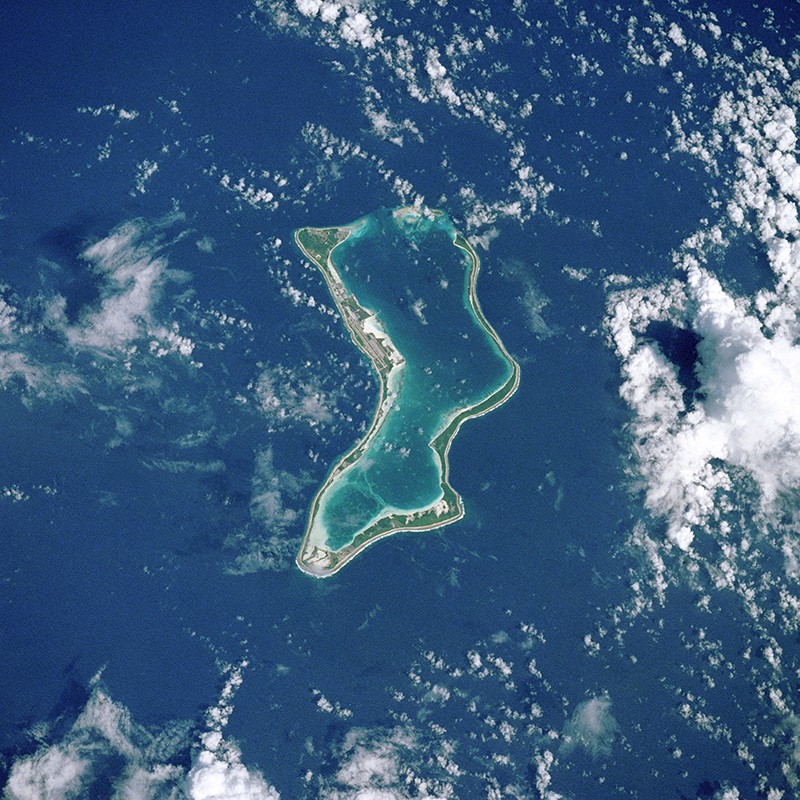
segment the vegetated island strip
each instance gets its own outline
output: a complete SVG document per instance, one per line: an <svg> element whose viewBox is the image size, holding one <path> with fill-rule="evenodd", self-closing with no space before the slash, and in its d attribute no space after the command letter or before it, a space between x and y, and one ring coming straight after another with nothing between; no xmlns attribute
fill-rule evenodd
<svg viewBox="0 0 800 800"><path fill-rule="evenodd" d="M508 400L518 388L520 369L483 313L476 292L480 261L476 252L461 233L453 231L453 245L466 253L469 259L468 295L471 311L511 366L510 376L502 385L477 404L456 410L446 427L429 443L439 460L441 497L434 505L411 512L405 511L381 516L354 537L352 541L339 549L331 549L326 542L313 540L312 531L324 497L343 473L360 459L391 409L395 396L391 390L392 380L403 368L405 359L376 321L375 314L362 306L344 284L332 260L332 252L364 223L357 222L349 226L298 229L293 235L297 246L322 272L330 292L354 343L369 359L379 378L379 397L376 410L368 431L356 445L335 464L312 503L304 536L296 561L301 570L317 578L330 577L366 547L382 538L398 532L429 530L451 524L464 516L463 500L449 482L449 449L454 438L464 421L488 413ZM402 208L394 212L395 218L409 221L422 214L415 208ZM426 210L426 214L443 215L439 210Z"/></svg>

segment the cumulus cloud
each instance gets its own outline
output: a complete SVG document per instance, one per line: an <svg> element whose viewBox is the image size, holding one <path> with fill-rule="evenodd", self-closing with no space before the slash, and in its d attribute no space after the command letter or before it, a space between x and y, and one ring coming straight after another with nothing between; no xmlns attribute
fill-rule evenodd
<svg viewBox="0 0 800 800"><path fill-rule="evenodd" d="M346 735L340 749L338 770L332 778L324 782L319 797L323 800L416 800L433 800L453 796L449 785L427 780L416 774L412 766L417 760L413 754L418 744L411 729L398 727L388 731L357 728L350 730Z"/></svg>
<svg viewBox="0 0 800 800"><path fill-rule="evenodd" d="M206 714L207 729L200 737L200 749L195 754L192 766L185 779L185 789L189 800L279 800L279 792L267 782L259 771L247 768L241 761L241 753L235 742L223 738L223 730L233 712L232 700L242 681L242 667L247 667L246 663L238 667L228 665L228 678L217 704L209 708Z"/></svg>
<svg viewBox="0 0 800 800"><path fill-rule="evenodd" d="M611 712L611 701L608 696L605 695L589 699L579 704L564 729L561 752L568 752L579 747L585 750L594 758L611 755L612 746L618 730L618 725Z"/></svg>
<svg viewBox="0 0 800 800"><path fill-rule="evenodd" d="M442 161L455 195L450 200L451 205L460 204L465 208L461 215L470 231L489 226L504 217L526 222L540 207L553 188L525 159L526 132L516 126L519 100L489 79L505 56L500 50L507 35L489 21L491 14L488 6L477 16L486 24L483 29L427 25L423 6L406 5L398 17L397 10L362 0L296 0L293 6L271 0L254 0L258 19L263 13L282 31L290 30L333 47L347 47L357 64L357 72L363 76L363 106L374 131L380 137L400 146L409 137L423 141L424 123L409 115L403 94L391 93L384 100L374 88L377 76L405 89L405 94L417 104L443 107L456 118L475 122L497 138L499 149L508 153L508 169L501 192L487 198L451 169L446 151ZM353 157L360 157L393 187L404 205L415 201L415 193L409 182L399 177L380 160L369 156L357 145L351 147ZM332 143L322 150L329 159L341 148Z"/></svg>
<svg viewBox="0 0 800 800"><path fill-rule="evenodd" d="M331 0L296 0L296 8L305 18L318 18L325 27L326 37L333 43L340 37L346 43L370 49L382 41L382 32L375 26L376 16L366 5L362 6L357 0L345 0L338 2Z"/></svg>
<svg viewBox="0 0 800 800"><path fill-rule="evenodd" d="M710 438L722 437L719 457L749 470L760 486L766 503L771 505L779 494L800 484L800 409L797 402L800 392L800 348L783 336L768 337L760 321L754 316L745 312L711 275L696 266L688 271L688 289L695 306L694 328L700 337L698 374L706 396L704 406L710 421Z"/></svg>
<svg viewBox="0 0 800 800"><path fill-rule="evenodd" d="M224 743L219 732L210 732L202 737L202 748L186 780L187 796L193 800L279 800L279 795L276 789L268 784L259 771L250 770L242 764L240 751L232 743Z"/></svg>
<svg viewBox="0 0 800 800"><path fill-rule="evenodd" d="M275 532L282 532L297 521L299 512L286 506L286 499L298 497L307 482L275 467L272 448L271 447L257 453L252 485L251 510L253 517Z"/></svg>
<svg viewBox="0 0 800 800"><path fill-rule="evenodd" d="M392 189L400 204L407 205L423 201L408 178L397 175L395 171L387 167L383 159L368 151L361 145L336 135L324 126L307 123L304 127L302 133L304 141L318 152L319 156L328 168L324 170L318 170L313 183L308 183L302 191L307 192L315 185L325 189L329 188L325 184L334 183L341 178L341 166L346 163L358 163L380 177Z"/></svg>
<svg viewBox="0 0 800 800"><path fill-rule="evenodd" d="M713 275L698 265L689 266L686 283L662 294L667 304L649 302L648 294L634 288L614 296L609 324L615 346L623 360L621 393L635 414L630 427L638 471L645 485L647 507L668 520L668 537L682 548L690 546L695 528L707 525L719 507L720 492L731 488L731 467L744 469L759 487L764 513L776 512L781 497L800 486L800 411L795 400L800 394L800 348L784 336L768 336L762 321L739 299L726 292ZM699 385L689 403L679 376L679 366L665 354L661 346L644 335L648 325L669 309L669 321L680 329L692 331L698 337L697 360L693 370Z"/></svg>
<svg viewBox="0 0 800 800"><path fill-rule="evenodd" d="M457 200L461 206L466 228L471 231L490 227L502 219L512 219L522 224L532 218L554 188L553 184L544 179L527 161L527 155L524 145L520 142L516 142L511 145L509 160L510 178L502 190L502 197L489 203L485 200L469 185L463 185L459 188Z"/></svg>
<svg viewBox="0 0 800 800"><path fill-rule="evenodd" d="M147 749L155 746L155 737L133 722L127 709L113 701L104 689L96 684L85 706L72 726L60 741L43 745L32 754L21 758L13 763L3 795L9 800L60 800L87 795L92 789L106 783L113 787L113 797L122 799L135 787L141 797L152 797L180 780L181 768L169 763L155 763ZM168 759L175 754L161 753ZM172 731L180 736L182 731Z"/></svg>
<svg viewBox="0 0 800 800"><path fill-rule="evenodd" d="M372 131L380 138L402 147L407 136L418 142L422 142L423 138L418 128L412 120L406 117L400 122L396 122L391 116L383 101L381 94L373 86L368 86L365 91L364 112L370 123Z"/></svg>
<svg viewBox="0 0 800 800"><path fill-rule="evenodd" d="M0 342L7 342L13 338L17 322L17 310L4 298L0 296ZM0 287L1 290L8 287Z"/></svg>
<svg viewBox="0 0 800 800"><path fill-rule="evenodd" d="M795 89L779 90L789 79L785 65L761 48L727 76L740 75L736 90L721 93L708 125L698 130L691 111L675 126L675 148L700 160L714 180L713 208L721 210L716 224L707 221L672 254L679 278L612 289L605 326L621 364L621 393L633 413L629 424L630 470L650 512L666 521L668 539L692 553L675 563L649 534L647 521L637 523L628 550L639 563L631 577L632 598L614 610L619 638L624 634L620 621L638 618L654 632L657 626L641 618L659 619L669 585L684 581L697 593L699 610L719 608L717 591L731 592L740 602L742 631L759 643L759 663L748 669L749 697L764 723L763 734L757 724L737 746L737 757L751 769L780 760L781 786L798 786L796 710L783 637L797 631L799 601L796 596L798 501L800 494L800 423L796 404L800 385L800 249L797 244L800 185L795 114L789 101ZM713 739L733 741L734 721L708 712L715 703L726 704L731 685L718 673L698 698L694 684L683 687L678 713L700 733ZM725 264L731 242L772 269L772 278L748 294L724 280L715 265ZM727 646L701 629L685 649L721 652ZM724 783L714 796L738 798L738 789ZM778 799L785 789L769 788L765 776L763 794Z"/></svg>
<svg viewBox="0 0 800 800"><path fill-rule="evenodd" d="M303 422L313 427L332 421L331 399L322 387L319 377L308 371L299 369L293 370L280 366L262 369L262 371L252 386L259 408L270 421L274 429L279 429L288 424Z"/></svg>
<svg viewBox="0 0 800 800"><path fill-rule="evenodd" d="M175 474L190 472L194 472L200 474L221 474L226 470L226 466L224 462L218 459L209 461L197 461L181 459L155 458L147 458L142 460L142 462L146 468L162 470Z"/></svg>
<svg viewBox="0 0 800 800"><path fill-rule="evenodd" d="M136 194L134 193L145 194L147 185L151 179L159 169L158 163L149 159L145 159L137 165L134 188L131 194Z"/></svg>
<svg viewBox="0 0 800 800"><path fill-rule="evenodd" d="M114 800L142 800L160 797L190 800L279 800L279 794L257 770L247 768L241 761L241 754L235 743L224 738L222 732L233 710L232 699L242 680L241 667L227 665L228 676L219 700L206 712L206 727L199 736L199 745L194 746L191 766L188 770L183 766L195 736L192 721L177 722L155 733L136 723L126 708L112 699L97 677L93 680L89 699L73 724L58 741L43 744L32 754L20 757L12 765L3 796L7 800L68 800L75 797L98 796L98 792Z"/></svg>
<svg viewBox="0 0 800 800"><path fill-rule="evenodd" d="M240 200L257 209L276 210L280 204L276 196L278 186L285 185L286 181L279 176L273 179L269 173L263 173L258 176L258 180L272 179L273 191L267 188L248 181L244 177L234 180L229 174L225 173L219 179L220 186L232 193Z"/></svg>
<svg viewBox="0 0 800 800"><path fill-rule="evenodd" d="M621 394L633 412L630 433L636 473L645 491L645 503L653 513L666 519L669 539L682 548L689 548L696 533L731 508L730 492L741 472L759 489L761 511L767 519L776 519L800 487L800 345L800 247L793 237L800 231L796 204L800 196L800 166L793 151L796 142L794 113L782 104L750 93L743 101L723 96L715 113L716 125L728 133L739 156L726 225L732 237L738 227L759 240L775 275L775 286L762 289L753 297L736 296L704 265L710 251L723 252L727 241L720 225L690 237L675 257L684 279L612 293L605 326L623 367ZM696 339L696 350L687 363L652 332L654 323L663 323Z"/></svg>
<svg viewBox="0 0 800 800"><path fill-rule="evenodd" d="M9 287L0 286L0 292L6 292L8 296L4 298L0 294L0 387L17 391L28 406L34 398L51 400L71 395L84 389L81 380L67 367L44 363L35 355L25 352L25 340L32 330L31 325L20 321L20 310L14 305Z"/></svg>
<svg viewBox="0 0 800 800"><path fill-rule="evenodd" d="M214 252L217 243L213 237L206 235L197 240L195 244L199 251L208 254Z"/></svg>

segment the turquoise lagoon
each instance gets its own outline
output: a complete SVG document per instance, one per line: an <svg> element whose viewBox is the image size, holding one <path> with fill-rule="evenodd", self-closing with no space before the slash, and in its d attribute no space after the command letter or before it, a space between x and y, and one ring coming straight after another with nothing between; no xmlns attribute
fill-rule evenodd
<svg viewBox="0 0 800 800"><path fill-rule="evenodd" d="M474 251L443 212L404 208L378 211L350 225L332 229L303 229L346 239L313 258L325 272L335 300L357 345L372 359L382 388L373 423L365 437L336 464L314 502L299 563L303 566L303 553L314 547L320 553L340 552L371 531L380 536L400 530L437 527L461 516L460 498L451 490L452 500L446 498L447 449L462 420L486 412L508 398L516 387L518 368L481 312L474 289L479 263Z"/></svg>

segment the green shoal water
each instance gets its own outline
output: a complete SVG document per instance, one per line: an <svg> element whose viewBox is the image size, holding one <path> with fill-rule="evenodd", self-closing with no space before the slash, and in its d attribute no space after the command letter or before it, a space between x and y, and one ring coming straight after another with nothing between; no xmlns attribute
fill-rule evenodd
<svg viewBox="0 0 800 800"><path fill-rule="evenodd" d="M406 361L399 376L396 398L378 431L359 460L339 476L323 495L312 531L312 539L338 551L374 521L397 510L414 511L430 507L441 498L441 465L430 443L459 410L476 405L502 386L512 374L511 364L472 311L469 298L470 257L452 243L455 233L451 220L442 214L433 219L398 215L384 209L363 219L347 240L333 251L332 260L344 284L364 308L372 312Z"/></svg>

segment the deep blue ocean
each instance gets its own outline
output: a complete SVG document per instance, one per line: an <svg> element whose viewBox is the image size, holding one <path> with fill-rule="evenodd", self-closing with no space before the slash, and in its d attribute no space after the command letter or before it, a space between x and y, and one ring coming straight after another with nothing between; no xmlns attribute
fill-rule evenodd
<svg viewBox="0 0 800 800"><path fill-rule="evenodd" d="M0 32L0 661L0 782L6 798L575 798L790 798L798 791L800 577L797 511L800 422L787 410L780 449L773 439L744 436L761 418L713 415L708 399L729 385L725 409L742 396L733 377L714 371L701 294L686 289L690 255L765 332L752 351L781 339L796 354L799 303L787 267L774 256L776 237L797 241L794 115L800 96L800 5L789 2L495 3L242 1L217 3L7 3ZM465 501L465 518L443 529L380 540L329 580L311 579L294 564L310 503L334 462L362 436L374 415L378 381L346 332L320 274L292 244L294 229L345 224L377 210L415 203L443 209L481 255L478 293L484 313L521 367L521 387L503 407L463 425L450 451L450 481ZM719 476L708 508L690 505L710 480L698 466L658 493L659 479L700 440L698 414L731 435L702 462ZM620 345L618 301L632 312L632 340L666 366L657 380ZM797 360L759 372L762 387L800 386ZM677 513L695 533L688 550L670 532ZM629 378L651 393L625 393ZM762 502L774 477L779 499Z"/></svg>

